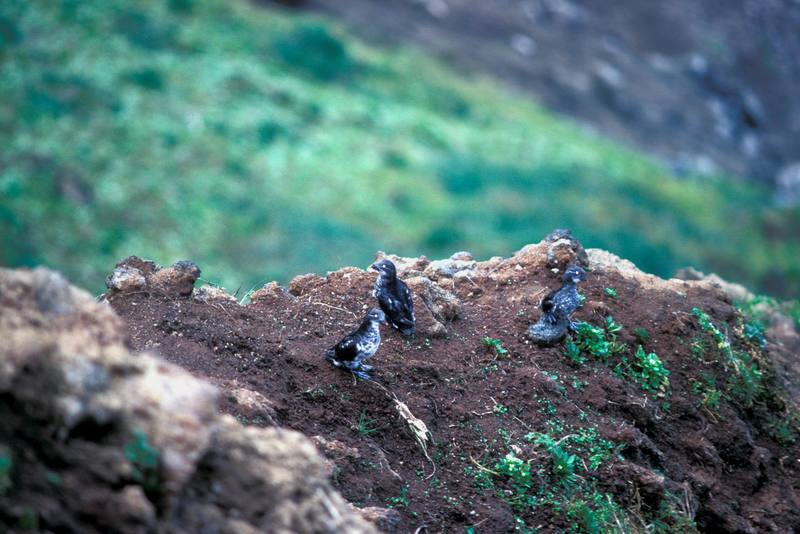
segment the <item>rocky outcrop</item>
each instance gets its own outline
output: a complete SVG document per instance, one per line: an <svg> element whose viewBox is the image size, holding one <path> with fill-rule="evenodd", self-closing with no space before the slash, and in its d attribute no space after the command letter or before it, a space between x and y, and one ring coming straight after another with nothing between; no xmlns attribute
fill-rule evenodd
<svg viewBox="0 0 800 534"><path fill-rule="evenodd" d="M277 428L243 427L231 417L218 415L218 390L178 367L151 356L128 352L122 323L109 306L70 286L59 274L42 268L31 271L0 270L0 416L0 531L22 528L46 531L97 532L265 532L302 533L375 532L374 527L356 514L329 484L325 464L312 443L301 434ZM158 269L154 264L133 258L121 263L109 279L110 293L149 288L186 294L200 270L193 263L181 262L168 269ZM239 387L231 392L235 401L269 419L272 405L259 394Z"/></svg>
<svg viewBox="0 0 800 534"><path fill-rule="evenodd" d="M131 256L117 263L116 267L106 281L106 285L109 290L105 297L113 297L116 293L145 290L155 292L176 293L180 295L188 295L192 293L195 283L201 272L194 262L187 260L178 261L168 268L162 268L154 262L147 260L143 260L135 256Z"/></svg>

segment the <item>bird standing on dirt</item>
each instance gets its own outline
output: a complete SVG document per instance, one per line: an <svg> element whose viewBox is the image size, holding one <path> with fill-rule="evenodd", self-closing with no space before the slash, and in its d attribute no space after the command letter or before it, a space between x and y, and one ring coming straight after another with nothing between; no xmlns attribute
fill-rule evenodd
<svg viewBox="0 0 800 534"><path fill-rule="evenodd" d="M560 288L551 292L542 300L541 307L543 315L536 324L529 326L528 331L529 336L540 343L549 343L558 340L566 333L567 329L574 330L576 325L571 319L572 314L579 307L581 298L577 291L577 283L586 280L586 273L579 265L570 265L562 276L562 284Z"/></svg>
<svg viewBox="0 0 800 534"><path fill-rule="evenodd" d="M378 272L379 276L375 283L373 294L388 319L390 325L401 332L405 336L412 336L415 331L415 319L413 302L411 293L406 284L397 278L395 265L389 260L384 259L374 264L370 267Z"/></svg>
<svg viewBox="0 0 800 534"><path fill-rule="evenodd" d="M336 367L344 369L365 380L370 380L368 373L374 367L362 363L374 355L380 346L381 340L379 324L387 322L384 312L373 307L368 312L357 329L346 336L334 346L326 351L326 359Z"/></svg>

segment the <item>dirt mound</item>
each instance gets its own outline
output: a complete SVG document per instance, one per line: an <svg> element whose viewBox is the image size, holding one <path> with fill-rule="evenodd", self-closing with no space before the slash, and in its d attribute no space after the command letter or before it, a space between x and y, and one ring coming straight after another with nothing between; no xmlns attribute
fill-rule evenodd
<svg viewBox="0 0 800 534"><path fill-rule="evenodd" d="M243 427L230 416L218 414L218 390L176 366L146 354L130 354L123 323L108 305L96 303L89 295L70 286L59 274L43 269L31 271L0 270L0 510L0 530L59 532L373 532L375 528L357 516L329 484L327 468L310 441L290 430ZM157 272L156 265L131 262L108 281L135 292L151 282L151 289L167 288L176 295L192 291L196 268L186 262ZM233 396L268 420L268 404L258 409L259 397L231 390Z"/></svg>
<svg viewBox="0 0 800 534"><path fill-rule="evenodd" d="M387 532L448 531L499 532L539 528L543 531L658 530L720 532L790 531L800 528L800 472L796 414L776 380L763 342L716 284L706 281L663 280L637 270L634 265L602 250L585 251L568 235L555 234L538 244L527 246L509 258L477 261L465 252L446 260L392 257L414 293L418 311L418 335L409 341L389 329L374 360L376 383L358 381L324 361L323 352L357 324L369 304L374 274L351 266L324 276L306 275L293 279L287 290L272 282L254 293L245 306L218 290L203 289L187 296L176 286L149 284L158 271L143 273L144 282L133 289L112 289L105 298L126 322L133 348L152 351L225 389L224 410L253 427L276 424L309 435L327 458L332 484L355 506L368 508ZM527 326L538 319L540 298L558 284L563 267L574 260L589 265L589 279L578 287L587 300L575 317L588 323L560 346L539 348L524 337ZM398 400L431 431L427 443L412 432L408 417L399 416ZM117 269L133 268L138 260L128 260Z"/></svg>

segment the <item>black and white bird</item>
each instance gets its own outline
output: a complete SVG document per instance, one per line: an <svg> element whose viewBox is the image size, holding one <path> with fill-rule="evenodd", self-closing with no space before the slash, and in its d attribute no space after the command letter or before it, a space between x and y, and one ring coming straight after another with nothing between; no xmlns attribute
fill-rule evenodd
<svg viewBox="0 0 800 534"><path fill-rule="evenodd" d="M401 332L405 336L412 336L415 331L415 320L414 307L411 292L403 281L397 278L395 265L389 260L384 259L373 264L371 268L380 273L375 283L373 294L385 314L390 325Z"/></svg>
<svg viewBox="0 0 800 534"><path fill-rule="evenodd" d="M346 336L335 345L326 351L326 359L336 367L344 369L365 380L370 380L368 373L373 367L362 362L373 356L377 351L381 343L380 324L387 322L384 312L374 307L367 312L360 325L356 330Z"/></svg>
<svg viewBox="0 0 800 534"><path fill-rule="evenodd" d="M562 276L562 284L560 288L551 292L542 300L541 307L543 314L539 321L528 328L528 334L535 340L542 343L548 343L558 340L566 333L567 329L574 330L578 326L572 321L571 317L580 304L581 298L577 290L577 284L587 278L584 270L579 265L570 265Z"/></svg>

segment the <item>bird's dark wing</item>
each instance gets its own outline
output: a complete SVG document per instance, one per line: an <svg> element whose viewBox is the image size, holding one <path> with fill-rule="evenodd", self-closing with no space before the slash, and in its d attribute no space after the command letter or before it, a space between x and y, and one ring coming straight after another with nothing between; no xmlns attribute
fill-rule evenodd
<svg viewBox="0 0 800 534"><path fill-rule="evenodd" d="M404 309L404 313L405 317L413 322L415 321L414 308L413 302L412 295L407 285L403 281L398 281L400 295L402 304Z"/></svg>
<svg viewBox="0 0 800 534"><path fill-rule="evenodd" d="M395 290L391 292L387 292L383 295L383 299L379 300L382 308L386 314L390 323L401 329L413 328L415 324L415 319L413 311L413 303L409 289L402 281L398 280Z"/></svg>
<svg viewBox="0 0 800 534"><path fill-rule="evenodd" d="M350 361L355 360L358 355L358 351L357 344L358 346L357 338L352 335L348 335L334 346L334 355L337 360L346 361Z"/></svg>

